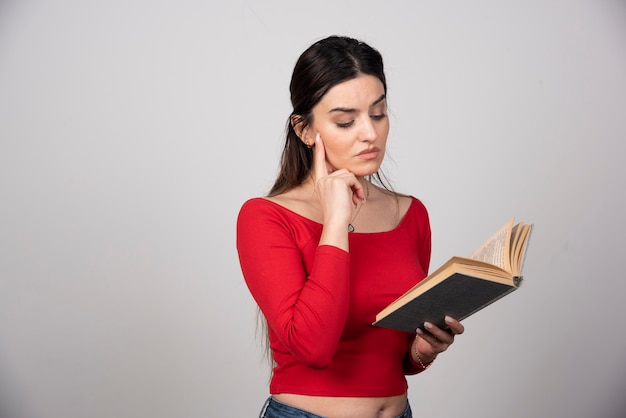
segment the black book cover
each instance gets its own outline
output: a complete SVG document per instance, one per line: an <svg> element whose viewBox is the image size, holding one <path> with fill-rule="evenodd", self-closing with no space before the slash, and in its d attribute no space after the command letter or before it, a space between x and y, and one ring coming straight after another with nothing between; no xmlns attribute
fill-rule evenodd
<svg viewBox="0 0 626 418"><path fill-rule="evenodd" d="M458 320L462 320L499 299L517 288L517 286L511 286L458 273L455 273L441 282L380 320L373 325L414 333L418 327L423 328L423 323L427 321L432 323L443 329L447 328L443 318L447 315Z"/></svg>

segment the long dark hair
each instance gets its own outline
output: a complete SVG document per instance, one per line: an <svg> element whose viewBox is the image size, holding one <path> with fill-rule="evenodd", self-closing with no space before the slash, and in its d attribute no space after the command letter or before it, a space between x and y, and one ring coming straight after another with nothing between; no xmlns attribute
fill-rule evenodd
<svg viewBox="0 0 626 418"><path fill-rule="evenodd" d="M282 153L279 173L269 195L273 196L290 190L302 184L312 170L313 152L299 138L292 123L293 118L303 129L312 123L312 109L333 86L361 75L371 75L377 77L382 83L386 95L387 89L382 57L378 51L365 43L355 39L343 36L330 36L315 43L302 53L295 65L290 84L290 93L293 110L287 121L285 146Z"/></svg>

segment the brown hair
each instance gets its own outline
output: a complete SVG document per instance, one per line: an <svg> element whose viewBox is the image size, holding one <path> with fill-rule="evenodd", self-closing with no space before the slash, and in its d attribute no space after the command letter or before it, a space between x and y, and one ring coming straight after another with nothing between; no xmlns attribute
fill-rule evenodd
<svg viewBox="0 0 626 418"><path fill-rule="evenodd" d="M378 51L363 42L345 36L331 36L315 43L302 53L295 65L290 84L290 94L293 110L287 121L285 143L281 158L279 174L269 193L270 196L278 195L299 186L307 177L312 169L313 153L300 139L296 133L293 125L301 123L301 129L312 123L312 109L331 88L338 84L364 74L376 76L382 83L386 95L387 88L382 57Z"/></svg>

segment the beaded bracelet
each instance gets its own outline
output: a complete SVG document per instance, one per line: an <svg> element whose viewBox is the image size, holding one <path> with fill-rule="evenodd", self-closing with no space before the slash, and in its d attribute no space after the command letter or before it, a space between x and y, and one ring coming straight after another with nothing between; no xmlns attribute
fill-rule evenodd
<svg viewBox="0 0 626 418"><path fill-rule="evenodd" d="M417 344L413 344L414 348L414 353L420 366L425 370L431 366L434 360L434 359L430 361L427 365L424 365L419 355L417 348Z"/></svg>

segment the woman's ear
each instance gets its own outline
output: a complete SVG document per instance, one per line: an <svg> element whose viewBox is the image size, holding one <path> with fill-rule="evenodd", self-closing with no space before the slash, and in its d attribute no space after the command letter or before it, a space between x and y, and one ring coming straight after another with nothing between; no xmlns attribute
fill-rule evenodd
<svg viewBox="0 0 626 418"><path fill-rule="evenodd" d="M299 115L292 115L290 119L290 121L291 125L295 132L298 137L302 139L302 136L304 128L305 123L305 119L303 116Z"/></svg>
<svg viewBox="0 0 626 418"><path fill-rule="evenodd" d="M309 134L310 130L305 117L301 115L292 115L290 121L293 129L296 134L305 145L310 148L313 144L313 141L309 138Z"/></svg>

